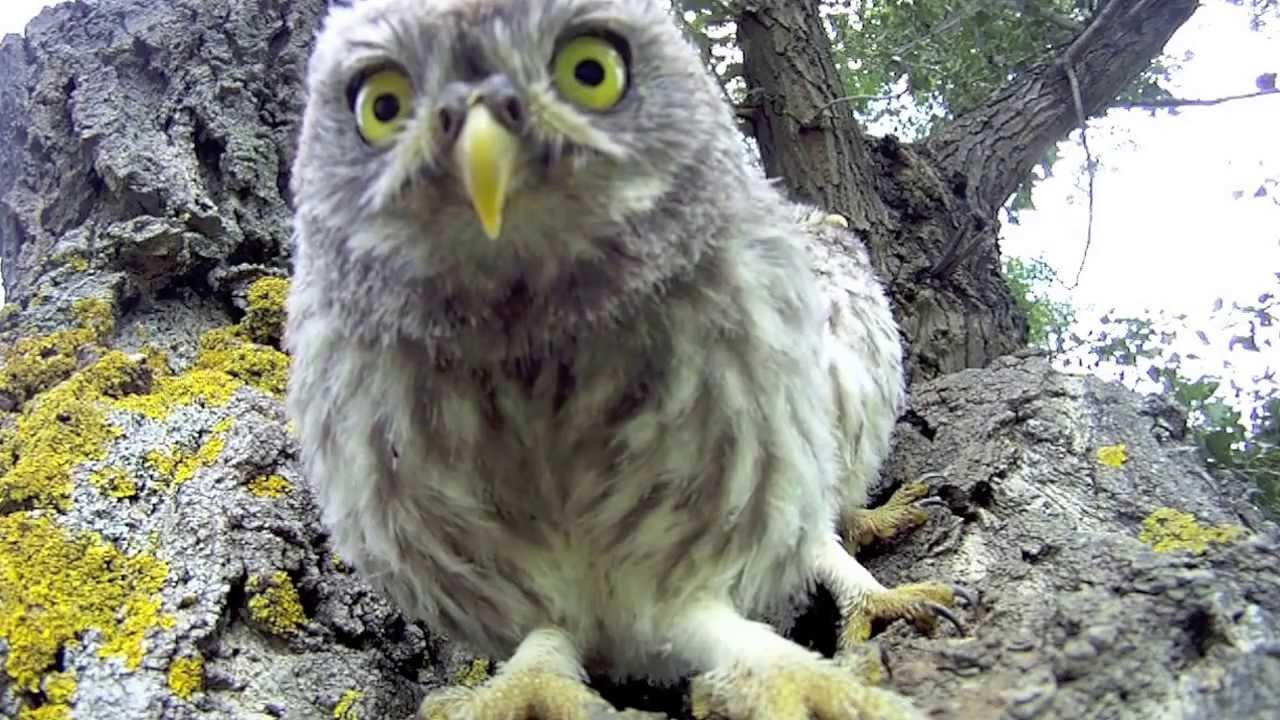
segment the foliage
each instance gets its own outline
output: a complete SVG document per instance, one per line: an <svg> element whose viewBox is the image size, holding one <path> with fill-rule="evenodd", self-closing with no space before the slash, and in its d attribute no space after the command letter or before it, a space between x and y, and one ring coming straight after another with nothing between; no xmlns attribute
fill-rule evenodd
<svg viewBox="0 0 1280 720"><path fill-rule="evenodd" d="M908 96L913 105L928 109L928 113L913 117L900 131L906 138L924 136L937 120L956 116L976 107L1000 85L1034 65L1072 38L1090 13L1087 2L1076 0L1041 0L1025 4L1029 12L1019 12L1013 3L958 2L943 0L868 2L854 0L834 9L830 16L836 39L836 64L841 70L848 94L858 98L854 108L875 118L893 110L893 105L872 100L878 97Z"/></svg>
<svg viewBox="0 0 1280 720"><path fill-rule="evenodd" d="M1004 263L1004 276L1018 308L1026 316L1028 323L1028 345L1056 352L1064 351L1068 330L1076 318L1075 309L1070 303L1052 298L1048 290L1057 280L1056 271L1042 259L1026 260L1010 256Z"/></svg>
<svg viewBox="0 0 1280 720"><path fill-rule="evenodd" d="M1051 291L1058 278L1044 261L1008 258L1003 269L1016 303L1029 319L1028 344L1049 351L1060 365L1112 376L1138 390L1163 394L1186 413L1192 436L1211 468L1241 473L1257 484L1263 505L1280 513L1280 379L1266 361L1280 343L1280 292L1262 292L1253 303L1226 304L1219 299L1209 316L1193 323L1187 316L1148 312L1130 316L1103 315L1096 328L1081 337L1072 328L1077 325L1077 310L1067 301L1055 299ZM1241 358L1242 353L1263 361L1260 370L1249 372ZM1218 369L1207 367L1206 356L1224 357Z"/></svg>

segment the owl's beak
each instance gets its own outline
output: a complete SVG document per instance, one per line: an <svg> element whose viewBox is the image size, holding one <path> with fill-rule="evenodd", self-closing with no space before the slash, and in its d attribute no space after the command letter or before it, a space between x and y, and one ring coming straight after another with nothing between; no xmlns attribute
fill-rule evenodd
<svg viewBox="0 0 1280 720"><path fill-rule="evenodd" d="M453 148L453 159L477 215L487 236L496 240L501 232L504 207L509 185L519 153L518 138L498 122L485 103L476 103L469 108Z"/></svg>

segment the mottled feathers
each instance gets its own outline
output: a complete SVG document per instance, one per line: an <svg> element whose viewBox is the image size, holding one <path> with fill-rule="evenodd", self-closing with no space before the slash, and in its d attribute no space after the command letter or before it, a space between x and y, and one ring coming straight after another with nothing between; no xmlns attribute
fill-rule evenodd
<svg viewBox="0 0 1280 720"><path fill-rule="evenodd" d="M366 0L330 10L308 71L307 104L293 178L298 242L287 339L294 359L288 406L300 429L303 458L337 549L409 613L494 656L506 656L536 629L557 627L593 669L661 679L709 668L700 650L682 647L678 620L711 601L753 618L787 607L815 578L815 556L830 544L841 507L865 501L865 487L888 451L890 430L903 398L900 341L886 301L857 238L813 209L793 205L753 169L719 89L656 0ZM484 105L475 88L501 87L519 111L501 119L520 142L497 240L487 237L468 198L444 102L451 96ZM587 109L567 98L551 70L559 47L583 33L608 39L627 61L626 91L608 110ZM352 88L372 71L388 66L410 78L412 101L389 145L370 145L357 130Z"/></svg>

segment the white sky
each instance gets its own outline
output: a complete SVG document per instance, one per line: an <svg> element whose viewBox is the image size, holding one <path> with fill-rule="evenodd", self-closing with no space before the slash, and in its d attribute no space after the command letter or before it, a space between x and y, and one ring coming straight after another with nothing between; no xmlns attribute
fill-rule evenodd
<svg viewBox="0 0 1280 720"><path fill-rule="evenodd" d="M1248 301L1278 287L1273 273L1280 272L1280 209L1273 197L1253 198L1252 194L1264 178L1280 178L1280 94L1212 107L1182 109L1175 118L1163 113L1154 118L1142 111L1114 111L1090 124L1090 146L1102 166L1097 176L1094 241L1079 286L1069 293L1083 320L1113 308L1132 315L1148 309L1206 317L1215 299ZM1207 98L1254 91L1254 79L1261 73L1280 71L1280 31L1250 32L1246 10L1219 0L1207 3L1175 36L1167 50L1173 56L1195 51L1168 87L1178 96ZM1072 282L1083 251L1087 213L1081 182L1082 150L1077 142L1064 143L1053 176L1039 185L1034 196L1037 210L1023 212L1021 226L1004 226L1002 248L1006 255L1045 258L1066 284ZM0 0L0 33L18 32L49 0ZM1256 370L1265 357L1241 360Z"/></svg>
<svg viewBox="0 0 1280 720"><path fill-rule="evenodd" d="M0 10L0 35L11 33L22 33L27 22L39 12L42 8L57 3L46 0L4 0L3 6Z"/></svg>
<svg viewBox="0 0 1280 720"><path fill-rule="evenodd" d="M1080 320L1077 332L1098 327L1093 320L1114 307L1119 315L1136 315L1146 310L1189 315L1192 327L1207 330L1214 344L1204 349L1195 341L1178 349L1203 356L1187 367L1232 378L1244 386L1268 367L1280 368L1280 346L1260 353L1226 350L1230 335L1209 318L1216 298L1250 304L1262 293L1280 289L1280 188L1271 187L1267 197L1252 197L1265 178L1280 178L1280 94L1212 106L1181 108L1177 117L1136 110L1113 111L1089 124L1089 144L1100 166L1095 185L1094 239L1078 288L1058 291L1076 305ZM1256 91L1255 78L1262 73L1280 71L1280 31L1250 32L1247 11L1220 1L1207 4L1172 39L1166 52L1176 58L1191 50L1195 53L1166 87L1180 98L1213 98ZM1020 226L1004 225L1001 248L1006 255L1044 258L1068 285L1074 281L1086 238L1087 202L1082 172L1084 153L1078 142L1062 143L1053 176L1038 185L1033 197L1038 210L1022 213ZM1280 341L1280 329L1272 327L1263 335Z"/></svg>
<svg viewBox="0 0 1280 720"><path fill-rule="evenodd" d="M1264 178L1280 178L1280 94L1210 107L1182 108L1175 117L1135 110L1113 111L1089 125L1090 148L1102 165L1096 179L1094 243L1074 298L1106 308L1111 305L1192 312L1207 308L1216 296L1248 298L1276 285L1272 273L1280 271L1280 208L1270 198L1251 197ZM1167 49L1175 57L1190 49L1195 55L1174 78L1168 89L1180 97L1205 98L1252 92L1257 75L1280 70L1280 36L1274 31L1250 32L1245 10L1219 2L1203 7L1175 36ZM1081 176L1084 154L1078 143L1063 143L1054 176L1040 184L1034 196L1038 211L1023 213L1021 226L1005 226L1003 250L1013 256L1042 256L1072 283L1084 248L1087 214ZM1234 191L1245 191L1245 199L1233 199Z"/></svg>

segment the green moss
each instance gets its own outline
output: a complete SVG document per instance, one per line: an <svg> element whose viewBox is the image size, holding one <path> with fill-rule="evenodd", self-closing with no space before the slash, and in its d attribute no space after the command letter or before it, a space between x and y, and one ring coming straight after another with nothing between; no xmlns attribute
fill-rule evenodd
<svg viewBox="0 0 1280 720"><path fill-rule="evenodd" d="M1186 550L1197 554L1203 554L1210 543L1221 544L1230 542L1242 535L1244 531L1242 527L1231 525L1221 525L1210 527L1199 524L1194 515L1166 507L1157 509L1144 519L1138 538L1141 542L1148 544L1157 552L1166 552Z"/></svg>
<svg viewBox="0 0 1280 720"><path fill-rule="evenodd" d="M193 656L178 658L171 663L167 675L167 683L174 695L184 700L188 700L192 694L203 690L204 674L204 658L198 654Z"/></svg>
<svg viewBox="0 0 1280 720"><path fill-rule="evenodd" d="M305 623L307 619L297 591L288 574L282 571L277 571L268 577L254 576L247 585L247 589L251 595L248 604L250 616L260 627L275 635L287 635Z"/></svg>
<svg viewBox="0 0 1280 720"><path fill-rule="evenodd" d="M333 711L332 715L335 720L359 720L360 715L359 712L358 703L365 693L353 689L345 691L336 704Z"/></svg>
<svg viewBox="0 0 1280 720"><path fill-rule="evenodd" d="M261 475L254 478L248 483L248 492L257 497L267 499L277 499L292 491L293 487L283 476L273 474L271 475Z"/></svg>
<svg viewBox="0 0 1280 720"><path fill-rule="evenodd" d="M247 293L247 312L240 324L246 337L253 342L279 347L286 316L285 306L289 291L289 280L278 277L264 277L251 284Z"/></svg>
<svg viewBox="0 0 1280 720"><path fill-rule="evenodd" d="M9 647L4 669L20 691L36 692L62 650L79 642L83 634L95 629L101 636L100 656L121 658L128 669L136 669L142 660L145 635L156 628L172 626L173 618L162 613L160 591L167 574L166 564L147 554L126 555L94 533L68 534L44 514L21 512L0 517L0 635ZM51 676L45 691L50 700L69 697L74 690L63 676Z"/></svg>

